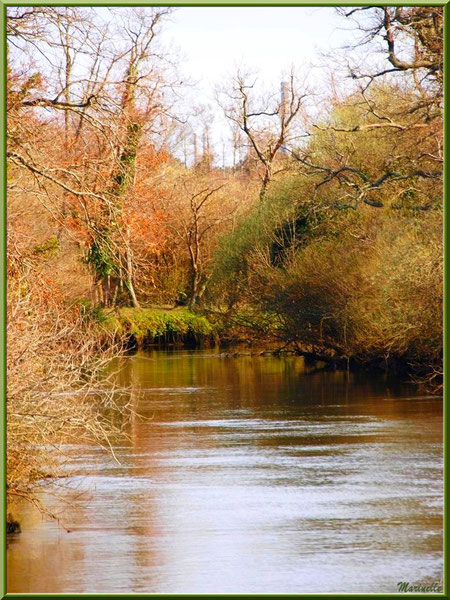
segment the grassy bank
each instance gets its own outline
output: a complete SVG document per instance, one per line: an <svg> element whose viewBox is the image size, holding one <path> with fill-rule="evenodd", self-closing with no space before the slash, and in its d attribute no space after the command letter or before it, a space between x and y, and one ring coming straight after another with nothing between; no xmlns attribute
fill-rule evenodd
<svg viewBox="0 0 450 600"><path fill-rule="evenodd" d="M155 345L165 346L170 345L183 345L195 347L207 344L214 344L217 337L217 327L204 316L193 312L185 308L166 309L146 308L121 308L119 309L103 309L97 312L96 316L100 331L100 335L105 334L110 338L121 341L131 346L140 347Z"/></svg>

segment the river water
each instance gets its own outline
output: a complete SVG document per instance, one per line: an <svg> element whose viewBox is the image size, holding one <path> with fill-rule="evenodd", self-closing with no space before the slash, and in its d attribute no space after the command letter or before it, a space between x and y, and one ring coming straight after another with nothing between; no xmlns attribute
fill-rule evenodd
<svg viewBox="0 0 450 600"><path fill-rule="evenodd" d="M210 351L172 351L153 351L119 359L111 367L118 388L129 388L129 400L144 419L131 418L128 441L118 440L115 450L120 465L97 448L81 445L75 449L77 458L64 488L47 494L46 501L61 510L61 495L64 499L62 522L71 532L28 508L20 507L23 532L9 537L7 555L7 592L80 593L396 593L398 581L412 584L440 582L443 568L442 400L420 394L411 386L382 376L370 377L364 373L309 373L300 357L226 357Z"/></svg>

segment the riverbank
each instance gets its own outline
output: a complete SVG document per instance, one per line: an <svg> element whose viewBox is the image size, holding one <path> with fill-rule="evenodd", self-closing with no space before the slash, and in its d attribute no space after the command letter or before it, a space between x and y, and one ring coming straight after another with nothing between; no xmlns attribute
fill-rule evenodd
<svg viewBox="0 0 450 600"><path fill-rule="evenodd" d="M101 344L117 343L129 350L134 350L155 347L164 348L178 346L189 348L223 347L230 358L247 354L251 356L288 353L303 356L308 366L322 370L346 370L357 371L361 370L397 374L420 382L427 371L423 365L409 361L408 357L396 354L373 353L349 355L334 348L325 347L319 343L303 344L286 336L286 331L273 315L247 311L230 314L209 310L194 312L184 307L149 307L143 308L119 307L95 309L96 333ZM243 350L243 346L249 347L249 351Z"/></svg>

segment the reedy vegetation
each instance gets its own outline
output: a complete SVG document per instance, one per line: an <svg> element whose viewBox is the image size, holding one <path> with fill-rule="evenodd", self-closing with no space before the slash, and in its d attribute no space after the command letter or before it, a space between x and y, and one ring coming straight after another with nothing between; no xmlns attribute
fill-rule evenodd
<svg viewBox="0 0 450 600"><path fill-rule="evenodd" d="M8 88L8 497L19 496L37 503L40 482L61 472L61 456L47 450L84 436L106 444L118 429L104 416L113 399L102 394L94 404L91 393L95 387L95 360L101 347L104 359L120 350L114 344L130 335L139 342L169 335L173 341L186 334L209 336L221 327L244 323L256 335L271 335L301 351L336 360L403 364L437 390L442 374L442 9L435 7L349 9L342 18L355 20L362 39L342 56L346 66L346 92L336 86L334 77L320 117L307 114L312 91L291 72L286 85L284 102L256 95L255 79L241 72L219 96L232 128L233 168L215 168L206 125L198 131L198 117L178 111L175 92L181 84L174 62L159 44L159 33L171 10L159 8L113 9L113 18L102 22L91 8L11 7L8 11ZM187 166L175 157L194 133L205 140L203 153ZM357 69L360 44L367 44L366 52L380 40L386 60ZM190 310L154 311L149 306L187 304ZM194 311L214 316L214 327ZM64 393L82 387L75 399Z"/></svg>

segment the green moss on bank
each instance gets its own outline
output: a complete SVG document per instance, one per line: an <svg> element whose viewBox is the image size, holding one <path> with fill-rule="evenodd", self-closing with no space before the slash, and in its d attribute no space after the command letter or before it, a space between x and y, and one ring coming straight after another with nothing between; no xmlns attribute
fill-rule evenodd
<svg viewBox="0 0 450 600"><path fill-rule="evenodd" d="M209 322L207 318L183 308L168 310L148 308L123 308L116 310L103 309L99 312L98 321L100 328L105 332L113 335L118 339L134 341L138 346L157 344L163 345L181 343L192 345L199 345L207 341L212 341L215 336L215 327Z"/></svg>

